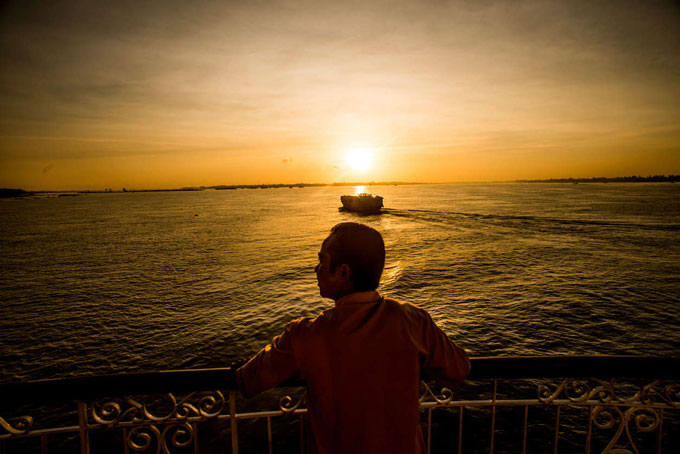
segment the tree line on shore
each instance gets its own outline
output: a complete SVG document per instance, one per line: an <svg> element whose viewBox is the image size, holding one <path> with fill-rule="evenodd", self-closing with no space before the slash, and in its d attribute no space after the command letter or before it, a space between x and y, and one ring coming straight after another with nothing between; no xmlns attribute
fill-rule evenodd
<svg viewBox="0 0 680 454"><path fill-rule="evenodd" d="M680 181L680 175L650 175L645 177L641 176L604 177L580 178L543 179L533 180L516 180L517 182L528 183L593 183L624 182L675 182Z"/></svg>

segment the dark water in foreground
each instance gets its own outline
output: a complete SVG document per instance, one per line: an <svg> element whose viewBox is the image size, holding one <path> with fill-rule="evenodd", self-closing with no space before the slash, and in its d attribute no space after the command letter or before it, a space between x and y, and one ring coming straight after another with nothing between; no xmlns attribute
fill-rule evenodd
<svg viewBox="0 0 680 454"><path fill-rule="evenodd" d="M310 188L159 193L94 194L76 197L0 201L0 379L4 381L135 370L225 366L235 357L256 352L292 318L319 313L331 304L318 296L313 270L320 243L334 223L351 220L367 223L384 233L388 254L381 292L425 307L446 332L473 355L626 354L680 356L680 186L671 184L495 184L485 185L378 186L366 189L385 197L385 214L364 217L338 211L339 197L355 188Z"/></svg>

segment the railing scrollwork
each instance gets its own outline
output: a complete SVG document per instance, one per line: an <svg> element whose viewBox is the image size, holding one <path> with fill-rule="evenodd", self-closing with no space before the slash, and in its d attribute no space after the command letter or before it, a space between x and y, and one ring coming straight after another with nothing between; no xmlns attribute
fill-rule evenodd
<svg viewBox="0 0 680 454"><path fill-rule="evenodd" d="M19 435L27 433L30 431L33 425L33 418L29 416L21 416L12 421L6 421L4 418L0 417L0 425L4 430L10 434L15 435Z"/></svg>
<svg viewBox="0 0 680 454"><path fill-rule="evenodd" d="M126 439L126 443L129 448L136 452L145 452L154 445L156 454L171 454L173 448L183 448L192 444L195 440L195 433L192 425L186 422L177 422L164 426L162 431L155 425L137 426L128 432ZM156 443L152 443L155 439Z"/></svg>
<svg viewBox="0 0 680 454"><path fill-rule="evenodd" d="M453 399L453 391L446 387L442 387L438 396L425 382L421 382L421 387L424 389L419 398L419 401L421 404L430 400L431 399L435 402L440 405L445 405L450 403Z"/></svg>
<svg viewBox="0 0 680 454"><path fill-rule="evenodd" d="M615 379L607 383L597 379L592 379L596 386L592 386L585 380L576 380L572 378L566 378L554 390L548 385L542 384L538 386L537 391L539 401L545 404L552 404L556 399L565 398L572 402L576 403L596 400L603 403L611 402L615 397Z"/></svg>
<svg viewBox="0 0 680 454"><path fill-rule="evenodd" d="M296 401L288 395L282 397L279 401L279 409L285 414L289 414L293 413L297 409L306 402L306 393L305 393Z"/></svg>
<svg viewBox="0 0 680 454"><path fill-rule="evenodd" d="M592 406L591 421L596 428L602 430L617 429L602 453L621 454L640 454L631 431L646 432L655 431L661 423L660 407L680 408L680 383L665 383L660 379L636 386L619 382L615 378L607 382L591 378L592 386L588 381L566 378L553 388L544 384L537 386L538 400L546 405L557 404L559 399L566 400L573 405L587 405ZM621 443L628 447L620 447Z"/></svg>
<svg viewBox="0 0 680 454"><path fill-rule="evenodd" d="M191 393L179 401L172 393L165 394L164 399L170 403L170 409L164 414L158 414L151 410L150 406L161 406L157 400L150 405L141 403L131 398L123 400L128 407L124 411L117 401L108 401L101 405L98 410L96 405L91 405L91 415L93 420L110 428L124 422L130 422L135 424L148 423L161 423L171 421L181 421L191 417L197 417L203 419L214 418L221 413L225 405L225 398L219 390L202 394L196 404L192 403L191 399L196 397L197 393Z"/></svg>
<svg viewBox="0 0 680 454"><path fill-rule="evenodd" d="M149 404L139 402L131 398L124 399L123 404L127 408L123 410L120 403L115 401L108 401L99 406L91 405L91 418L97 423L110 428L121 426L129 427L125 440L128 447L136 452L144 452L155 446L155 453L171 454L173 448L182 448L190 445L195 441L194 428L187 420L191 418L197 418L203 420L216 417L220 415L225 406L225 398L219 390L205 393L192 393L179 400L171 393L164 395L162 401L157 400ZM161 413L151 407L162 407L164 403L167 409Z"/></svg>
<svg viewBox="0 0 680 454"><path fill-rule="evenodd" d="M559 399L565 399L574 403L591 403L595 401L605 404L629 405L649 405L665 403L675 408L680 408L680 384L676 383L664 384L662 380L656 380L646 384L635 386L629 384L625 385L614 379L607 382L596 379L590 379L596 386L591 386L588 381L566 378L553 389L550 385L542 384L537 387L538 400L543 403L550 404ZM633 395L625 395L626 390Z"/></svg>
<svg viewBox="0 0 680 454"><path fill-rule="evenodd" d="M623 411L619 406L598 406L593 409L592 416L592 421L595 427L602 430L608 430L616 427L616 431L602 453L621 454L640 454L633 437L631 431L631 419L634 423L635 429L641 432L652 432L658 428L661 420L658 410L648 407L631 407ZM621 442L627 443L629 448L618 446ZM625 432L625 439L621 438Z"/></svg>

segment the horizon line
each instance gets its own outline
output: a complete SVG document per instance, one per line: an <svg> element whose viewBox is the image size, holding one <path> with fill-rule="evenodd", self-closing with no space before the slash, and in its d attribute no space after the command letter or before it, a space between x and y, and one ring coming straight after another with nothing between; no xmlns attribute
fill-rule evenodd
<svg viewBox="0 0 680 454"><path fill-rule="evenodd" d="M294 188L330 186L376 186L399 185L435 185L458 184L487 184L544 182L548 183L575 182L669 182L680 181L680 175L675 174L649 175L645 177L638 175L611 177L579 177L531 179L497 180L434 182L389 181L351 182L311 183L300 182L292 183L230 184L224 184L205 186L187 186L175 188L132 188L128 189L124 187L119 189L106 188L98 189L62 189L26 190L15 188L0 188L0 190L17 190L29 193L111 193L134 192L162 192L211 190L240 189Z"/></svg>

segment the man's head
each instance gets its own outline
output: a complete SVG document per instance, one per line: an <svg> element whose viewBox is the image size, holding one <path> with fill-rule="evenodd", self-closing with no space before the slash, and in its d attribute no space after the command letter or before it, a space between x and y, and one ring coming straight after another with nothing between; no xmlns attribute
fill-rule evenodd
<svg viewBox="0 0 680 454"><path fill-rule="evenodd" d="M319 255L319 263L315 269L320 290L321 296L336 300L349 293L360 291L374 290L378 287L385 260L385 249L383 240L379 232L372 228L362 224L351 222L344 222L333 227L330 234L323 243Z"/></svg>

